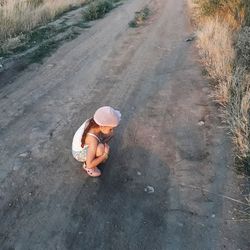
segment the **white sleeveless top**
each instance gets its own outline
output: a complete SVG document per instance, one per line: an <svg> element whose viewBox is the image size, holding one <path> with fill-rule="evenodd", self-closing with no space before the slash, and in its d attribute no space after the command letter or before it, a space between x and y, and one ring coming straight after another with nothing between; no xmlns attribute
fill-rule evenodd
<svg viewBox="0 0 250 250"><path fill-rule="evenodd" d="M88 126L89 122L90 119L87 119L78 129L74 135L72 143L72 151L81 151L84 149L81 146L81 141L83 133L86 127Z"/></svg>

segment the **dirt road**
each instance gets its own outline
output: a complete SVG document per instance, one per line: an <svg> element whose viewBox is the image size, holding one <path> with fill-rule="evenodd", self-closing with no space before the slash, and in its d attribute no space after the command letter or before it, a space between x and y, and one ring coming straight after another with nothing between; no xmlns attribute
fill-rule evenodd
<svg viewBox="0 0 250 250"><path fill-rule="evenodd" d="M220 125L216 108L208 98L209 92L208 83L202 76L195 45L184 40L192 33L185 0L128 0L74 40L60 47L54 55L44 61L43 65L31 65L13 82L0 88L0 151L0 179L1 183L0 198L0 249L46 250L55 249L100 249L111 250L144 249L148 250L203 249L246 249L249 244L248 225L243 221L233 221L234 209L240 209L237 203L222 197L222 194L239 200L238 180L231 168L231 150L229 141ZM111 145L111 156L103 168L102 178L95 179L88 177L71 155L71 141L75 131L100 105L110 105L122 111L122 122ZM153 13L145 26L135 29L128 28L128 23L134 16L134 12L143 8L148 2Z"/></svg>

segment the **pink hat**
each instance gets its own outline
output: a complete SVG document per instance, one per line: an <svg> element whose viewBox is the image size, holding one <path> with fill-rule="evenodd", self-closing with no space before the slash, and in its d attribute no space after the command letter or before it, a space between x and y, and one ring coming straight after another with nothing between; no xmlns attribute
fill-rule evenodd
<svg viewBox="0 0 250 250"><path fill-rule="evenodd" d="M120 111L116 110L109 106L104 106L97 109L97 110L94 115L94 120L98 125L103 126L107 126L114 127L118 126L119 123L121 119L121 115Z"/></svg>

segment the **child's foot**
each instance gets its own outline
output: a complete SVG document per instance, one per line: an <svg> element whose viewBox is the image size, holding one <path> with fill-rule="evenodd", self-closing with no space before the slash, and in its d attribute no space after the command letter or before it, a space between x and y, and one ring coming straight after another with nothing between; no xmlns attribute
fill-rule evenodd
<svg viewBox="0 0 250 250"><path fill-rule="evenodd" d="M93 168L87 168L86 164L83 164L83 168L87 173L89 176L93 177L97 177L101 175L101 172L97 167Z"/></svg>

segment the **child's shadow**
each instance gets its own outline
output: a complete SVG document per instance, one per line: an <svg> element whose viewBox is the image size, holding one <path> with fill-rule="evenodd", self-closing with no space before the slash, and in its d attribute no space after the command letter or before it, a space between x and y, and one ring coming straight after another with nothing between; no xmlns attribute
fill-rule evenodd
<svg viewBox="0 0 250 250"><path fill-rule="evenodd" d="M86 178L84 184L72 205L71 216L72 229L75 233L66 235L66 245L73 249L78 249L84 244L86 249L154 249L155 243L152 239L157 240L159 245L163 244L164 236L166 228L166 222L162 217L166 211L168 202L169 174L169 167L155 155L147 151L141 147L130 147L117 150L115 148L107 162L102 167L102 176L98 178ZM77 232L84 232L84 236L78 237ZM74 235L74 240L71 236Z"/></svg>
<svg viewBox="0 0 250 250"><path fill-rule="evenodd" d="M148 185L157 185L158 182L164 181L165 186L168 182L169 168L159 157L152 153L147 151L144 148L136 146L138 147L128 147L123 149L117 150L111 154L107 162L106 162L99 167L102 172L102 175L99 181L102 188L103 189L109 188L110 185L112 189L115 187L118 189L128 188L127 183L135 184L144 183Z"/></svg>

